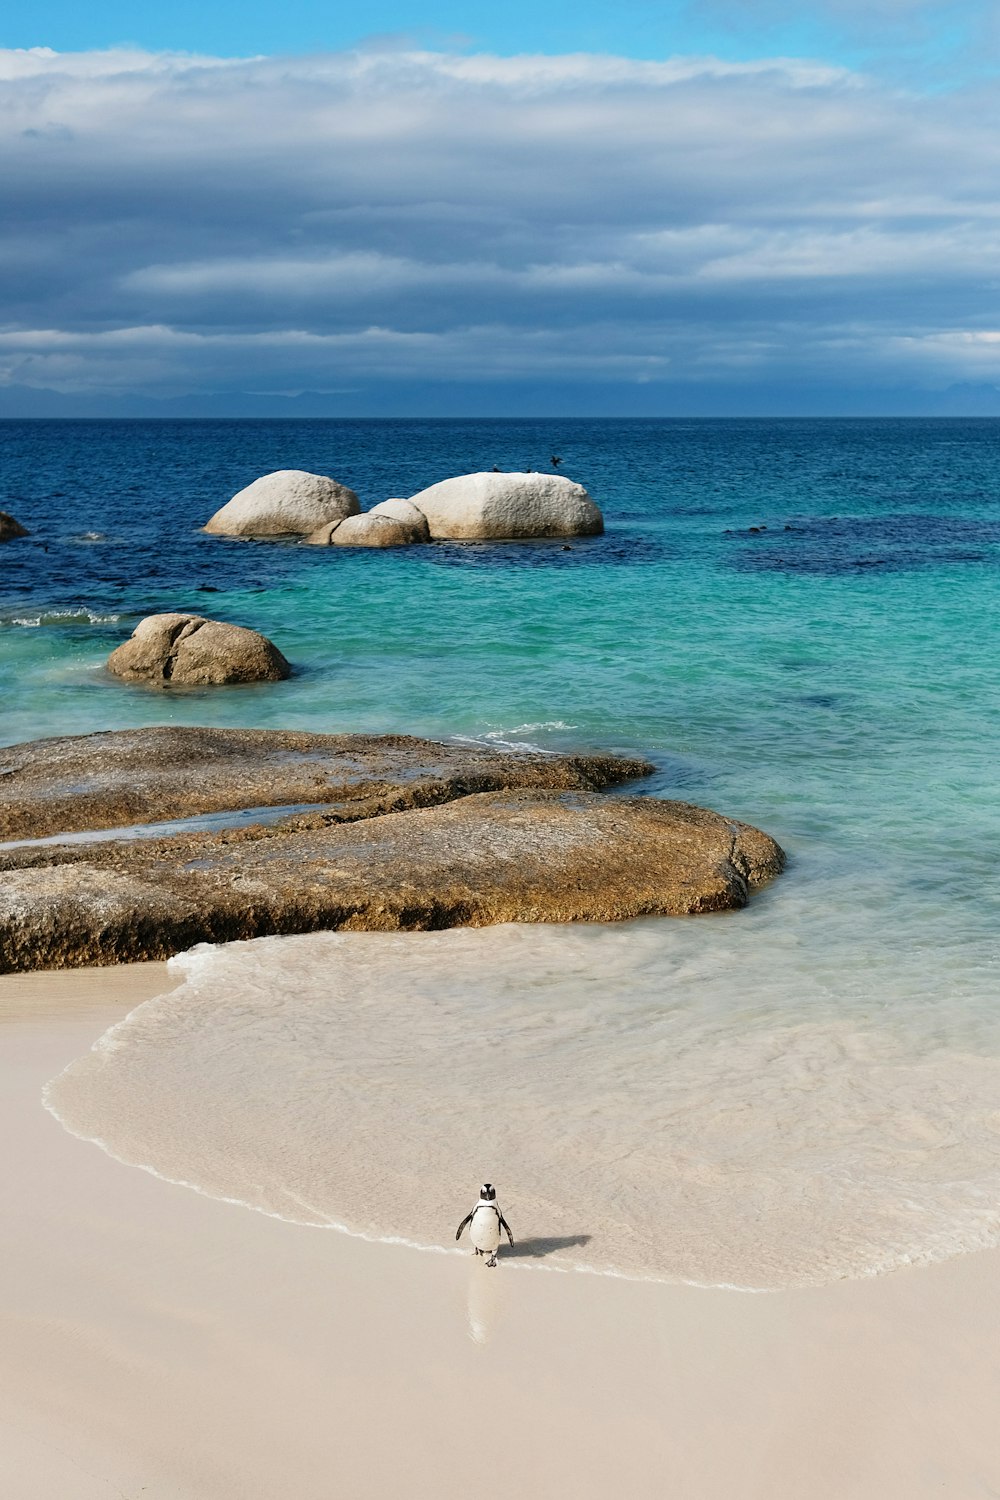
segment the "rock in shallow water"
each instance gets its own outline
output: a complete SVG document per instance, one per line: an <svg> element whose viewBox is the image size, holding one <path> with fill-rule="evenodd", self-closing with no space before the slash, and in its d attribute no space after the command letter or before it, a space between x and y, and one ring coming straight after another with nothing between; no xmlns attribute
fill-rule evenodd
<svg viewBox="0 0 1000 1500"><path fill-rule="evenodd" d="M430 537L427 521L423 514L407 500L391 499L374 506L369 511L326 524L313 532L306 539L308 544L383 548L426 542Z"/></svg>
<svg viewBox="0 0 1000 1500"><path fill-rule="evenodd" d="M482 472L448 479L411 496L411 503L425 515L432 538L463 540L508 540L600 534L605 529L601 512L582 486L556 474Z"/></svg>
<svg viewBox="0 0 1000 1500"><path fill-rule="evenodd" d="M0 542L4 542L29 535L28 530L11 515L4 511L0 510Z"/></svg>
<svg viewBox="0 0 1000 1500"><path fill-rule="evenodd" d="M369 547L380 548L410 545L427 541L426 521L422 529L415 524L390 515L369 512L356 516L347 518L332 530L329 542L336 547Z"/></svg>
<svg viewBox="0 0 1000 1500"><path fill-rule="evenodd" d="M555 755L524 750L510 751L468 742L440 743L408 736L325 735L294 731L214 728L172 725L45 739L3 748L0 787L0 840L34 838L264 806L331 805L343 821L443 803L473 793L517 788L592 791L651 774L654 768L648 761L609 754Z"/></svg>
<svg viewBox="0 0 1000 1500"><path fill-rule="evenodd" d="M779 873L784 857L774 841L758 830L697 807L649 798L605 798L590 790L546 789L545 784L587 786L644 770L642 762L512 755L391 738L383 743L396 772L379 783L369 775L380 741L362 741L352 766L345 739L339 758L340 789L347 794L334 806L225 832L198 830L141 842L127 840L0 849L0 971L159 959L195 943L325 929L392 931L513 922L613 921L647 915L684 915L743 906L752 888ZM293 769L336 792L336 752L329 744ZM72 807L69 778L80 773L79 741L53 741L55 770ZM189 790L200 780L190 755L165 785ZM22 787L21 812L44 799L44 779ZM128 778L135 738L114 769L113 782ZM110 809L99 788L89 807L91 820ZM491 776L514 783L508 790L478 791ZM147 800L157 798L159 777L146 781ZM273 763L296 758L275 744ZM314 740L322 737L276 735L276 740ZM390 811L409 796L411 811ZM89 737L114 743L122 736Z"/></svg>
<svg viewBox="0 0 1000 1500"><path fill-rule="evenodd" d="M261 537L311 533L322 526L337 522L360 511L358 497L354 492L329 477L298 470L281 470L260 477L238 493L206 523L204 530L211 533L238 536Z"/></svg>
<svg viewBox="0 0 1000 1500"><path fill-rule="evenodd" d="M406 524L415 532L415 540L428 541L430 534L426 517L410 500L401 498L389 498L373 506L366 514L377 517L387 517Z"/></svg>
<svg viewBox="0 0 1000 1500"><path fill-rule="evenodd" d="M109 671L125 680L185 686L220 685L282 680L290 675L291 667L280 651L264 636L253 630L188 614L170 613L146 617L136 628L131 638L113 651L106 662Z"/></svg>

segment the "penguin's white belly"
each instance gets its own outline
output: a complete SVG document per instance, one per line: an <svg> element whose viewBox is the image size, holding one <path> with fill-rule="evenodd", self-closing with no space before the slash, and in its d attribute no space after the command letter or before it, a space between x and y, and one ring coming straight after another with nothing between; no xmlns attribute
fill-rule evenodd
<svg viewBox="0 0 1000 1500"><path fill-rule="evenodd" d="M500 1243L500 1232L498 1216L493 1209L476 1209L470 1227L470 1239L475 1248L488 1252L496 1251Z"/></svg>

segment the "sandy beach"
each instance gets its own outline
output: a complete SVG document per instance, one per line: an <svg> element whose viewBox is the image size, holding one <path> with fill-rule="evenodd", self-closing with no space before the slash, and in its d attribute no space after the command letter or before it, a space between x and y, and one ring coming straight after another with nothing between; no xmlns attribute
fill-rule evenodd
<svg viewBox="0 0 1000 1500"><path fill-rule="evenodd" d="M755 1295L559 1272L512 1261L490 1274L465 1255L423 1253L287 1223L204 1197L119 1163L63 1130L39 1102L43 1085L129 1009L171 983L163 965L11 977L0 981L4 1130L0 1376L3 1398L0 1487L17 1500L95 1500L108 1495L164 1500L430 1496L485 1476L491 1485L527 1497L675 1494L693 1500L739 1496L820 1500L990 1496L1000 1490L995 1424L1000 1388L1000 1258L992 1252L832 1287Z"/></svg>

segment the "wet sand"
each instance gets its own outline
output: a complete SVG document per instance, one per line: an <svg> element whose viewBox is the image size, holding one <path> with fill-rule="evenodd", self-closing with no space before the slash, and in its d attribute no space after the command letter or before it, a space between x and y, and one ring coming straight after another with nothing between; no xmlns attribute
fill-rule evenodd
<svg viewBox="0 0 1000 1500"><path fill-rule="evenodd" d="M414 933L318 933L193 948L168 966L186 980L104 1034L45 1089L45 1104L70 1132L173 1182L295 1222L439 1251L481 1180L495 1182L520 1239L558 1238L546 1263L675 1284L757 1291L828 1285L999 1246L1000 1238L1000 1032L993 1007L956 994L922 996L900 962L893 987L840 946L812 962L813 989L804 985L802 948L769 916L766 896L755 912L691 923L528 924Z"/></svg>
<svg viewBox="0 0 1000 1500"><path fill-rule="evenodd" d="M868 1280L758 1295L544 1271L546 1256L509 1261L492 1274L466 1257L428 1254L271 1219L156 1179L69 1135L40 1105L41 1087L126 1012L170 983L162 965L0 979L0 1107L5 1140L0 1227L0 1492L25 1500L253 1500L436 1496L480 1481L529 1499L673 1496L689 1500L865 1500L985 1497L1000 1491L1000 1447L995 1436L1000 1387L1000 1255L991 1251Z"/></svg>

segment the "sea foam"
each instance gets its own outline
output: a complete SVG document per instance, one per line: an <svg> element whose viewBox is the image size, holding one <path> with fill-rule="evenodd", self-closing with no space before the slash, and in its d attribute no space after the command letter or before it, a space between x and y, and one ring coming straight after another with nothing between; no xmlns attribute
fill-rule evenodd
<svg viewBox="0 0 1000 1500"><path fill-rule="evenodd" d="M66 627L111 624L118 622L124 617L117 613L104 613L84 607L61 609L57 608L26 614L12 614L0 615L0 625L28 628L38 628L48 626Z"/></svg>

